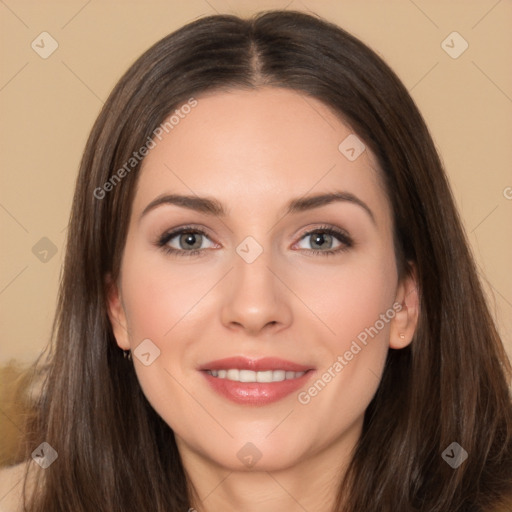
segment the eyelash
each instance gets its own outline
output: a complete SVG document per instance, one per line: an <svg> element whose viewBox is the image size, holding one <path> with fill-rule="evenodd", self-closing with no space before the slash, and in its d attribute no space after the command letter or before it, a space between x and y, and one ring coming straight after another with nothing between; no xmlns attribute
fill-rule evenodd
<svg viewBox="0 0 512 512"><path fill-rule="evenodd" d="M207 249L197 249L190 251L179 250L168 246L168 242L177 236L183 234L199 234L208 237L207 233L201 229L193 226L184 226L173 231L164 233L157 241L156 245L166 253L175 256L182 256L189 257L198 255ZM319 233L324 233L333 236L342 244L339 248L332 250L324 251L313 249L303 249L315 255L330 256L346 251L354 246L354 242L346 232L330 226L321 226L303 234L299 240L308 236Z"/></svg>

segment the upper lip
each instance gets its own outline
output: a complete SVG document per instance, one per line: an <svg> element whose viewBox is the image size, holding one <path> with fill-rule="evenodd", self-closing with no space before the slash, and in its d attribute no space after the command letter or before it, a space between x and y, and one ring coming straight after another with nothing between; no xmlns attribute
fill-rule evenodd
<svg viewBox="0 0 512 512"><path fill-rule="evenodd" d="M303 365L290 361L272 357L266 357L258 359L255 359L242 356L236 356L208 362L200 366L199 370L215 370L242 369L256 371L281 370L300 372L312 369L312 367Z"/></svg>

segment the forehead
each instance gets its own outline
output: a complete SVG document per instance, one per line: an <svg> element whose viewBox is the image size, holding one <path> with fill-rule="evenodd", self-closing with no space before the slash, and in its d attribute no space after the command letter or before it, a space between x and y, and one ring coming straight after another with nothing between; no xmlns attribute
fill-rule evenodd
<svg viewBox="0 0 512 512"><path fill-rule="evenodd" d="M289 198L335 190L354 193L385 215L388 207L376 158L367 148L353 162L339 149L344 140L353 141L354 133L333 111L320 101L299 92L271 87L259 89L212 92L196 97L196 107L179 110L171 127L155 140L156 145L148 152L141 166L134 203L134 213L142 211L147 203L163 193L179 193L214 197L236 210L259 211L281 206Z"/></svg>

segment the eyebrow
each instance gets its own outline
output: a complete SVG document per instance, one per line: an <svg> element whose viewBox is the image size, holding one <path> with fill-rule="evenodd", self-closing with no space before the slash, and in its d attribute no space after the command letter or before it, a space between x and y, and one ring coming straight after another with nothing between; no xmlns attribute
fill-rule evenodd
<svg viewBox="0 0 512 512"><path fill-rule="evenodd" d="M175 205L208 215L222 217L226 217L226 210L222 204L214 198L191 195L165 194L156 198L145 207L139 218L139 222L147 213L162 205ZM366 203L353 194L348 192L333 192L331 193L326 193L292 199L286 206L284 215L306 211L330 204L336 202L347 202L357 205L366 211L374 224L376 224L375 216Z"/></svg>

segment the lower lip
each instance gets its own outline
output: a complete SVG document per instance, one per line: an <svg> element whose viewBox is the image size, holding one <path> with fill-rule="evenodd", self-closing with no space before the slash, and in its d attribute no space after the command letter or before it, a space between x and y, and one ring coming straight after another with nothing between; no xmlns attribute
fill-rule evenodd
<svg viewBox="0 0 512 512"><path fill-rule="evenodd" d="M304 386L306 382L314 371L309 369L305 374L298 378L268 383L246 383L220 378L214 377L205 371L202 371L210 386L218 393L237 404L241 404L257 406L264 405L278 401Z"/></svg>

